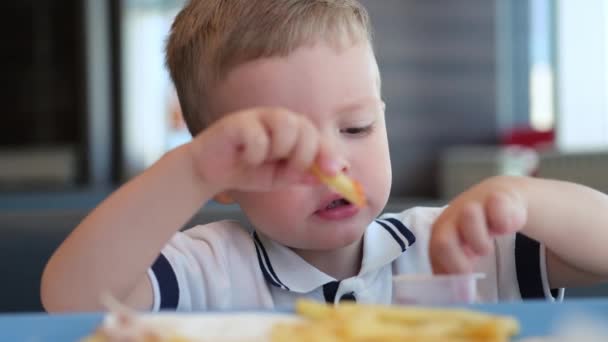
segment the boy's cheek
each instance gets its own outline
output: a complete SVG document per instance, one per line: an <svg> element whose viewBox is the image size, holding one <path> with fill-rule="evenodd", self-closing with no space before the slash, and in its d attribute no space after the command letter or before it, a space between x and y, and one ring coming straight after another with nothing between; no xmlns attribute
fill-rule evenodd
<svg viewBox="0 0 608 342"><path fill-rule="evenodd" d="M363 152L359 155L357 164L363 179L360 180L366 188L374 188L390 190L392 179L392 169L389 151L386 144L379 144L379 146Z"/></svg>
<svg viewBox="0 0 608 342"><path fill-rule="evenodd" d="M237 197L237 201L248 216L253 218L270 219L278 221L282 220L282 216L289 215L294 219L297 211L299 213L306 210L306 208L311 207L314 200L311 194L306 194L304 190L312 187L304 185L297 185L287 190L262 193L245 193Z"/></svg>

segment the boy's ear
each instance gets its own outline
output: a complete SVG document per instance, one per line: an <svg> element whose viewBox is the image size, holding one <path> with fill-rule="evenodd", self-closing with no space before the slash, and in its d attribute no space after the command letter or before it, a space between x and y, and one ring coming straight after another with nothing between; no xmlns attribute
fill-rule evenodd
<svg viewBox="0 0 608 342"><path fill-rule="evenodd" d="M217 202L224 205L233 204L234 202L233 198L226 192L222 192L214 196L213 199Z"/></svg>

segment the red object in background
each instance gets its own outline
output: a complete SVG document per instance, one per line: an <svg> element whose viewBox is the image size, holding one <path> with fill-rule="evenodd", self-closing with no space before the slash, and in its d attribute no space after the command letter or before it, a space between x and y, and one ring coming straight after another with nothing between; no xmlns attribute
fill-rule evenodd
<svg viewBox="0 0 608 342"><path fill-rule="evenodd" d="M516 128L505 133L502 137L501 144L505 146L513 146L511 145L533 148L538 150L546 148L553 147L555 142L555 130L542 131L538 131L528 127L524 127L522 128Z"/></svg>

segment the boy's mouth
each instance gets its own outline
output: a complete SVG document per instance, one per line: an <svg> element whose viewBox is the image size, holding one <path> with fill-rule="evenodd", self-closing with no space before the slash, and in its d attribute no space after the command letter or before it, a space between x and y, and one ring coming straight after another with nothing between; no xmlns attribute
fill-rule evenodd
<svg viewBox="0 0 608 342"><path fill-rule="evenodd" d="M325 210L329 210L340 207L350 205L350 202L345 199L337 199L328 204L324 209Z"/></svg>
<svg viewBox="0 0 608 342"><path fill-rule="evenodd" d="M317 212L328 210L330 210L342 207L351 205L351 203L341 195L335 193L324 197L321 202L317 209Z"/></svg>
<svg viewBox="0 0 608 342"><path fill-rule="evenodd" d="M322 219L327 220L337 220L346 219L351 217L358 213L359 208L344 198L337 195L335 195L326 199L315 213L316 216Z"/></svg>

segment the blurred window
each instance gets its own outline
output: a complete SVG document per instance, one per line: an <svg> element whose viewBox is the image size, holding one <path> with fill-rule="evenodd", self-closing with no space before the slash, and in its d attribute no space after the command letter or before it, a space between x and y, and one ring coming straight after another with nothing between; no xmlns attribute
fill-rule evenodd
<svg viewBox="0 0 608 342"><path fill-rule="evenodd" d="M557 133L557 142L560 149L565 150L582 150L604 148L608 147L608 2L604 0L557 0L555 9L556 17L556 72L557 115L556 119Z"/></svg>
<svg viewBox="0 0 608 342"><path fill-rule="evenodd" d="M174 90L164 63L164 52L165 44L173 19L185 2L184 0L122 0L122 63L124 72L123 77L123 128L124 176L129 177L149 166L168 150L189 140L190 137L181 119L181 114Z"/></svg>
<svg viewBox="0 0 608 342"><path fill-rule="evenodd" d="M553 21L551 0L530 0L530 37L529 41L530 47L530 124L532 128L541 131L553 130L555 117L554 108L554 94L553 71L554 65L552 56L553 42L554 37L552 29L553 27Z"/></svg>

